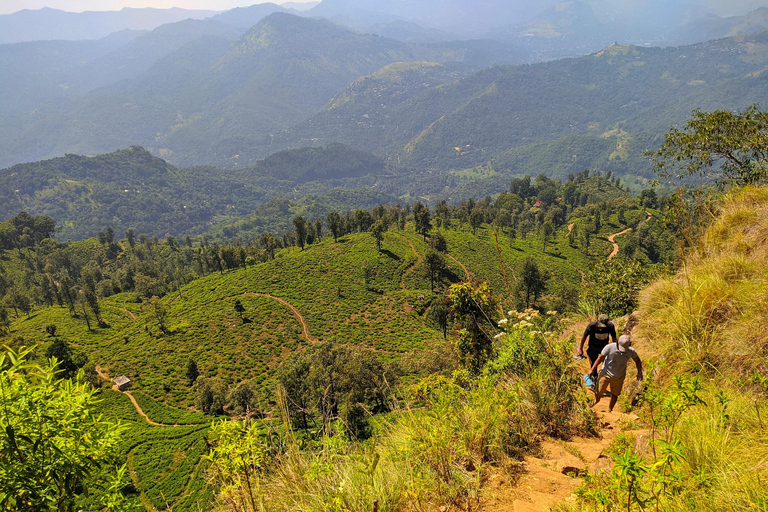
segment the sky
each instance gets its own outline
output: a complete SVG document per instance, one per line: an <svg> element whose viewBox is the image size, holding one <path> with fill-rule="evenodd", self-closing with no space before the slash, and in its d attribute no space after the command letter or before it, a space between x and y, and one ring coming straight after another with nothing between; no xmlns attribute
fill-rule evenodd
<svg viewBox="0 0 768 512"><path fill-rule="evenodd" d="M175 7L221 11L237 7L242 7L265 2L266 0L0 0L0 14L7 14L26 9L38 9L46 7L72 12L95 11L110 11L119 10L125 7L133 7L140 8L151 7L161 9ZM303 2L312 0L268 0L279 4L290 1L297 2Z"/></svg>
<svg viewBox="0 0 768 512"><path fill-rule="evenodd" d="M201 9L221 11L233 8L262 3L267 0L0 0L0 14L6 14L25 9L37 9L48 7L73 12L80 12L88 10L118 10L124 7L148 7L161 8L180 7L188 9ZM718 15L724 16L736 14L744 14L753 9L767 4L768 0L698 0ZM284 3L290 0L271 0L275 3ZM299 2L305 2L311 0L292 0ZM635 0L641 2L645 0Z"/></svg>

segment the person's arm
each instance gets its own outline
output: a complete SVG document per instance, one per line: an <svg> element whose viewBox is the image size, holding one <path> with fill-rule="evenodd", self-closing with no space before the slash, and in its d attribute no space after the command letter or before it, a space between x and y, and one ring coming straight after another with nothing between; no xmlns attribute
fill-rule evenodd
<svg viewBox="0 0 768 512"><path fill-rule="evenodd" d="M605 356L601 353L597 358L594 363L591 369L589 374L591 375L595 375L597 374L597 370L605 358Z"/></svg>
<svg viewBox="0 0 768 512"><path fill-rule="evenodd" d="M616 344L617 344L617 336L615 326L615 324L611 323L610 335L611 335L613 343Z"/></svg>
<svg viewBox="0 0 768 512"><path fill-rule="evenodd" d="M587 338L587 333L585 332L582 336L577 346L577 353L580 357L584 355L583 347L585 342Z"/></svg>
<svg viewBox="0 0 768 512"><path fill-rule="evenodd" d="M637 370L637 380L640 381L644 380L644 376L642 364L641 360L638 355L635 359L636 366Z"/></svg>
<svg viewBox="0 0 768 512"><path fill-rule="evenodd" d="M585 342L591 331L592 326L592 322L588 324L581 338L577 348L577 352L579 356L583 356L584 355L584 351L583 349Z"/></svg>

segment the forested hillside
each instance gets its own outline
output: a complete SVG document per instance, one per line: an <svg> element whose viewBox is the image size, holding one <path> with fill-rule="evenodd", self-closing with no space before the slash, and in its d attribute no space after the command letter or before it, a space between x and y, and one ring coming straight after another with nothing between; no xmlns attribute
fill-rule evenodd
<svg viewBox="0 0 768 512"><path fill-rule="evenodd" d="M23 210L35 215L45 215L57 219L59 228L56 235L61 240L90 238L108 226L120 234L131 228L150 236L195 235L206 232L214 222L229 222L253 213L259 204L282 195L292 197L321 192L341 185L360 187L360 180L367 183L384 173L381 159L340 145L331 145L325 148L311 148L277 153L249 168L233 171L210 168L177 169L139 146L92 158L73 155L31 164L22 164L0 171L0 218L8 219ZM370 207L391 197L386 195L359 191L336 195L336 208ZM287 208L279 208L272 211L266 227L273 229L291 222Z"/></svg>
<svg viewBox="0 0 768 512"><path fill-rule="evenodd" d="M320 374L307 381L305 370L328 364L340 379L334 399L355 434L363 436L372 428L362 411L387 412L390 386L452 363L449 347L461 324L446 308L444 292L454 282L488 280L488 292L507 297L518 307L571 310L579 306L580 289L587 281L600 282L612 270L589 270L595 262L605 262L613 248L608 235L629 229L638 235L622 247L627 256L653 264L675 258L666 230L651 213L659 205L651 193L635 199L609 178L584 172L563 182L540 177L515 179L500 195L449 206L442 201L432 211L421 203L332 212L316 217L297 215L285 232L264 232L250 243L218 244L205 237L160 240L129 228L124 239L108 226L94 239L70 243L52 241L54 219L20 214L0 225L1 294L0 337L10 347L36 346L35 358L55 355L71 378L81 369L91 382L128 375L139 418L126 396L104 390L100 410L109 418L127 421L127 432L116 450L127 459L136 503L185 511L210 502L212 491L201 478L208 463L200 461L211 439L204 417L183 410L191 407L211 415L246 415L267 418L277 415L281 405L275 390L279 384L289 389L295 422L308 433L332 411L295 405L314 402L323 385ZM144 152L143 178L180 172ZM74 178L85 179L97 163L83 158L71 170ZM646 276L637 266L618 260L610 268L627 275ZM103 173L120 160L98 162ZM228 236L245 235L232 226ZM597 288L586 295L600 301ZM270 163L251 172L269 172Z"/></svg>
<svg viewBox="0 0 768 512"><path fill-rule="evenodd" d="M339 141L386 156L404 166L439 170L466 169L490 161L498 171L524 167L531 173L553 173L549 162L560 159L555 167L563 176L590 166L608 169L618 173L651 176L651 166L641 153L656 144L667 127L684 121L693 109L743 109L765 97L766 80L760 71L765 65L764 55L759 49L765 46L768 34L763 33L685 47L660 49L612 45L590 56L527 66L497 67L447 83L449 68L424 66L387 70L358 81L329 104L324 111L285 133L287 145ZM522 159L505 158L506 153Z"/></svg>

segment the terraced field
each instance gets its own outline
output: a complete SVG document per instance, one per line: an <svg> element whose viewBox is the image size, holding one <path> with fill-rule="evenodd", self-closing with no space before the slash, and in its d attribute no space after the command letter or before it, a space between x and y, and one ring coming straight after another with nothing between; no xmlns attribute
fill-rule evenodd
<svg viewBox="0 0 768 512"><path fill-rule="evenodd" d="M107 418L120 420L127 428L119 448L121 458L127 461L130 478L138 492L132 499L136 505L142 504L149 511L171 509L177 512L194 512L205 509L212 500L212 490L207 486L204 476L205 467L201 457L208 452L208 441L207 436L211 419L200 414L171 408L157 402L138 392L134 395L150 418L156 422L176 421L185 423L179 426L152 426L139 415L127 396L119 392L106 389L101 391L101 401L97 410Z"/></svg>

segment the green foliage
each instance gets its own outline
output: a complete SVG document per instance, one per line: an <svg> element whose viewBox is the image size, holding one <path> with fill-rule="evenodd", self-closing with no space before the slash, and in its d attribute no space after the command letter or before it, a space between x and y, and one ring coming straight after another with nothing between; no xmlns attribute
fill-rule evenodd
<svg viewBox="0 0 768 512"><path fill-rule="evenodd" d="M4 510L33 511L45 510L74 511L78 497L98 485L94 480L100 467L110 465L123 428L94 414L95 392L80 376L73 381L57 379L57 364L55 359L42 366L28 362L29 350L18 352L4 351L0 358L0 387L2 395L0 454L0 505ZM106 498L115 503L115 497Z"/></svg>
<svg viewBox="0 0 768 512"><path fill-rule="evenodd" d="M589 274L582 299L590 310L604 312L612 318L619 317L634 311L638 307L639 293L652 279L656 274L653 269L646 268L638 260L627 260L620 258L615 258L609 261L602 261L595 264Z"/></svg>
<svg viewBox="0 0 768 512"><path fill-rule="evenodd" d="M765 151L768 141L768 114L761 112L755 104L743 111L735 113L723 110L708 112L694 110L683 131L674 128L668 132L660 149L651 153L655 162L654 172L663 177L674 177L681 179L693 175L706 176L722 186L733 186L764 183L768 175L768 156Z"/></svg>
<svg viewBox="0 0 768 512"><path fill-rule="evenodd" d="M132 475L131 482L123 485L134 491L129 502L144 511L146 502L159 509L168 507L183 512L195 512L208 506L212 500L212 490L206 482L205 473L206 463L201 459L208 450L208 435L210 418L202 414L171 408L155 401L139 392L133 392L133 396L152 420L166 426L152 426L141 417L125 394L110 390L101 390L97 410L103 417L121 421L126 428L118 448L120 457L125 460Z"/></svg>
<svg viewBox="0 0 768 512"><path fill-rule="evenodd" d="M493 296L487 282L482 282L477 284L463 283L452 285L447 292L453 318L459 323L459 333L458 348L466 366L474 372L479 372L491 356L493 346L492 333L496 326L493 319L497 314L496 308L497 302Z"/></svg>

